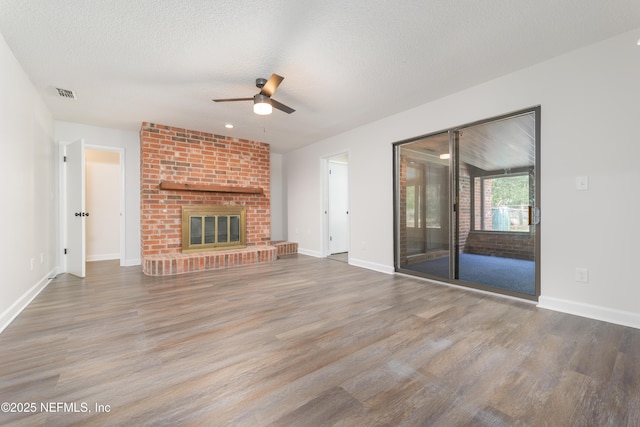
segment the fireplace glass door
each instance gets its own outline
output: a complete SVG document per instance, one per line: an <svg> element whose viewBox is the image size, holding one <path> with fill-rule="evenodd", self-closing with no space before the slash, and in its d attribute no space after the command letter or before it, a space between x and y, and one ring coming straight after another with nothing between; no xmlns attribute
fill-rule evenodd
<svg viewBox="0 0 640 427"><path fill-rule="evenodd" d="M246 243L245 230L245 208L207 206L195 206L193 207L183 207L183 227L182 232L183 252L192 252L219 249L226 249L244 247Z"/></svg>
<svg viewBox="0 0 640 427"><path fill-rule="evenodd" d="M210 244L215 242L215 217L207 216L192 216L189 218L190 224L190 244L195 245Z"/></svg>

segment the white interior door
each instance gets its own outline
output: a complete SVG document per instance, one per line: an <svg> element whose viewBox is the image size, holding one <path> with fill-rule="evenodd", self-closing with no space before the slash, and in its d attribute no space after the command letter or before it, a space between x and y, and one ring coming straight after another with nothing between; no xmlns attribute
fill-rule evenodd
<svg viewBox="0 0 640 427"><path fill-rule="evenodd" d="M329 198L328 202L329 226L329 253L333 254L347 252L348 248L349 224L348 187L348 165L345 163L340 163L329 161Z"/></svg>
<svg viewBox="0 0 640 427"><path fill-rule="evenodd" d="M75 275L79 277L85 277L85 237L86 219L88 215L85 211L85 172L84 141L80 140L66 145L66 159L65 163L66 169L65 189L66 195L66 230L67 234L66 255L67 272Z"/></svg>

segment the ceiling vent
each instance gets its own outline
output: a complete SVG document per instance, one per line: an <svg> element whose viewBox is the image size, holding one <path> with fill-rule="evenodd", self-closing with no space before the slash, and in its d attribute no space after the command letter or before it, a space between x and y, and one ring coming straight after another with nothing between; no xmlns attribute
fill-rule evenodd
<svg viewBox="0 0 640 427"><path fill-rule="evenodd" d="M63 98L78 100L74 92L71 90L64 89L60 88L56 88L59 96Z"/></svg>

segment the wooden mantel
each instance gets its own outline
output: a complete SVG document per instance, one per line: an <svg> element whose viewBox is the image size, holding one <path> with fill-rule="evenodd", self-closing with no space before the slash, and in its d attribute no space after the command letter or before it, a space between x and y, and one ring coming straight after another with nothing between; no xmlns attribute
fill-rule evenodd
<svg viewBox="0 0 640 427"><path fill-rule="evenodd" d="M260 195L264 194L264 190L260 187L223 185L215 184L209 184L197 183L199 184L182 183L167 181L161 181L159 187L162 190L187 191L212 192L231 193L257 194Z"/></svg>

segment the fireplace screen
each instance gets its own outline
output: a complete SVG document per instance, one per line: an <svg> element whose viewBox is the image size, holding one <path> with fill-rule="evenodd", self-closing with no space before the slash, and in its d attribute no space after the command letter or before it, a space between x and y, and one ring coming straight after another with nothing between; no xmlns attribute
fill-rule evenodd
<svg viewBox="0 0 640 427"><path fill-rule="evenodd" d="M182 252L192 252L222 249L242 248L246 246L245 230L246 226L246 211L244 207L226 206L184 206L182 210Z"/></svg>

